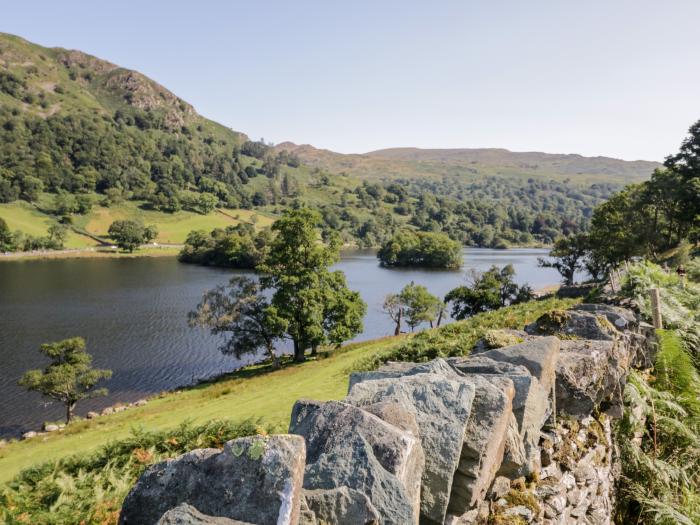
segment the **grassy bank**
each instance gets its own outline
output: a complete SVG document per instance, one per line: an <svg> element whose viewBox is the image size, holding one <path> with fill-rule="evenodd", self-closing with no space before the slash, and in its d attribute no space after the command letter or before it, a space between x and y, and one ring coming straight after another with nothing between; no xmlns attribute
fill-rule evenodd
<svg viewBox="0 0 700 525"><path fill-rule="evenodd" d="M173 257L177 256L181 248L178 246L161 246L159 247L145 247L131 253L105 248L91 248L73 249L53 251L20 252L5 254L0 254L0 262L5 261L12 261L54 259L93 258L127 258L150 257Z"/></svg>
<svg viewBox="0 0 700 525"><path fill-rule="evenodd" d="M466 354L487 329L494 327L521 327L546 311L571 305L573 301L548 299L505 308L420 334L391 337L349 345L336 352L322 355L319 359L273 371L264 366L251 367L232 374L215 382L163 395L144 406L109 416L77 422L63 432L9 444L0 450L0 483L7 483L22 470L46 461L53 461L77 452L84 455L94 452L109 442L128 438L134 429L150 432L173 428L187 421L198 424L214 420L240 421L253 418L274 429L286 430L292 405L299 398L313 398L323 400L342 398L346 394L348 375L353 370L367 367L368 363L397 356L411 356L417 359L428 359L435 355ZM431 338L430 352L423 353L426 337Z"/></svg>
<svg viewBox="0 0 700 525"><path fill-rule="evenodd" d="M170 213L144 209L143 204L137 201L126 201L120 204L107 207L96 205L85 215L73 215L73 225L77 231L84 231L96 236L107 238L107 232L111 223L116 220L129 219L138 220L148 225L154 224L158 230L156 242L166 244L183 244L190 231L199 229L209 231L215 228L229 226L244 222L256 224L262 227L271 225L274 219L270 214L247 210L216 210L206 215L185 211ZM45 236L50 225L56 221L56 217L45 211L53 207L51 194L44 194L36 206L23 201L17 201L0 205L0 217L6 221L11 231L19 230L25 234L35 236ZM98 242L86 235L70 231L64 247L70 249L92 248L98 246ZM99 196L94 194L93 198L98 201Z"/></svg>

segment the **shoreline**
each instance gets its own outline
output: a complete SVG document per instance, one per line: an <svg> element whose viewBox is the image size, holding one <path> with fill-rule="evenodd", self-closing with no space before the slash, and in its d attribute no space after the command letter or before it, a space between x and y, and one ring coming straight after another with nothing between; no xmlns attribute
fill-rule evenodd
<svg viewBox="0 0 700 525"><path fill-rule="evenodd" d="M157 246L147 245L132 253L120 251L102 247L95 247L54 250L46 250L27 252L10 252L0 253L0 264L4 261L45 260L54 259L97 258L129 258L152 257L165 257L176 256L184 245L167 244ZM497 250L504 251L515 249L545 249L550 247L545 245L519 245ZM377 251L379 247L362 248L345 244L341 249L341 253L362 250L370 250ZM497 249L473 246L463 246L463 248L470 248Z"/></svg>
<svg viewBox="0 0 700 525"><path fill-rule="evenodd" d="M132 253L96 247L90 248L80 248L50 251L16 252L0 253L0 262L7 261L43 260L54 259L95 258L128 258L151 257L162 257L177 256L182 246L180 245L167 245L155 246L149 245Z"/></svg>

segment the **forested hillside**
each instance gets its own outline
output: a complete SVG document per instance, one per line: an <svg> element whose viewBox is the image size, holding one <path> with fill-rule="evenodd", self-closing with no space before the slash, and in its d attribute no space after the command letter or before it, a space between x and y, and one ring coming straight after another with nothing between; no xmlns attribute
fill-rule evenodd
<svg viewBox="0 0 700 525"><path fill-rule="evenodd" d="M93 206L110 207L131 200L144 212L175 213L182 210L210 217L215 208L256 209L273 216L292 206L305 205L319 210L327 227L340 232L343 242L365 246L377 246L402 228L444 232L466 245L497 246L550 243L562 235L586 229L592 209L628 182L646 179L656 164L567 155L517 154L500 150L389 150L350 156L288 143L273 147L201 117L189 104L146 76L78 51L42 47L10 35L0 33L0 218L4 218L10 230L29 231L6 206L21 200L31 204L42 222L35 230L46 230L53 220L75 225Z"/></svg>

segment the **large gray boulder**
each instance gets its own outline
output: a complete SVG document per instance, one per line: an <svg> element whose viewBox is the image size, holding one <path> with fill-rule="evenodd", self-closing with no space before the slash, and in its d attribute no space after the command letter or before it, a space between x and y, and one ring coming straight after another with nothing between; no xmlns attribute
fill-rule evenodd
<svg viewBox="0 0 700 525"><path fill-rule="evenodd" d="M294 405L290 426L290 432L304 437L307 449L307 464L304 477L304 487L307 491L340 489L346 487L367 496L373 508L381 517L381 522L418 523L419 495L414 489L417 485L415 480L422 478L423 458L420 441L412 432L399 428L360 408L346 403L334 401L324 403L301 399ZM356 519L359 524L366 514L364 510L360 516L348 516L349 520ZM324 508L328 508L329 503L336 500L325 499ZM365 508L354 504L347 508ZM310 509L316 511L307 497Z"/></svg>
<svg viewBox="0 0 700 525"><path fill-rule="evenodd" d="M118 522L123 525L155 525L167 511L183 503L191 505L204 515L227 518L260 525L292 525L298 522L305 458L304 440L300 436L279 435L270 437L258 436L241 438L227 442L223 450L213 449L200 449L149 467L141 476L125 499Z"/></svg>
<svg viewBox="0 0 700 525"><path fill-rule="evenodd" d="M490 350L480 353L479 356L501 362L524 366L539 382L544 390L551 391L554 384L557 361L560 350L560 340L556 337L540 337L512 346Z"/></svg>
<svg viewBox="0 0 700 525"><path fill-rule="evenodd" d="M228 518L208 516L200 512L194 507L186 503L182 503L173 509L169 510L162 516L157 525L253 525L248 523L237 520L233 520Z"/></svg>
<svg viewBox="0 0 700 525"><path fill-rule="evenodd" d="M499 474L512 477L528 474L538 467L539 457L538 446L541 428L551 413L550 390L542 387L539 381L525 366L505 361L497 361L487 356L488 352L465 358L450 358L448 363L461 373L503 377L510 379L514 384L515 393L512 403L512 408L517 426L517 441L512 428L506 438L504 462Z"/></svg>
<svg viewBox="0 0 700 525"><path fill-rule="evenodd" d="M512 415L512 402L515 392L512 380L506 377L473 375L466 378L475 386L475 396L465 434L459 464L454 478L448 511L452 514L461 515L484 499L489 488L501 466L505 448L506 431Z"/></svg>
<svg viewBox="0 0 700 525"><path fill-rule="evenodd" d="M304 491L305 499L309 509L313 514L313 523L327 525L373 525L387 522L386 516L382 521L382 517L372 503L367 495L359 491L345 487L340 488L327 490L321 489Z"/></svg>
<svg viewBox="0 0 700 525"><path fill-rule="evenodd" d="M401 362L389 362L383 365L378 369L373 371L359 372L354 372L350 374L348 392L350 392L355 384L370 380L396 378L404 376L429 373L440 375L454 379L460 375L451 367L447 361L441 358L439 358L423 363Z"/></svg>
<svg viewBox="0 0 700 525"><path fill-rule="evenodd" d="M425 456L425 467L422 478L421 493L421 514L424 519L439 523L444 521L450 497L453 478L459 462L464 436L474 397L474 386L457 379L451 379L435 373L417 373L399 377L369 380L353 384L347 399L348 402L359 406L366 406L388 401L396 402L415 415Z"/></svg>
<svg viewBox="0 0 700 525"><path fill-rule="evenodd" d="M639 321L633 311L622 307L604 304L598 304L585 303L573 306L571 310L587 312L597 315L604 315L611 324L619 331L636 329L639 325Z"/></svg>
<svg viewBox="0 0 700 525"><path fill-rule="evenodd" d="M634 357L631 352L631 347L620 340L613 341L591 340L570 340L562 342L561 354L557 367L556 404L558 412L578 417L584 417L591 414L597 408L607 409L613 406L621 406L624 387Z"/></svg>

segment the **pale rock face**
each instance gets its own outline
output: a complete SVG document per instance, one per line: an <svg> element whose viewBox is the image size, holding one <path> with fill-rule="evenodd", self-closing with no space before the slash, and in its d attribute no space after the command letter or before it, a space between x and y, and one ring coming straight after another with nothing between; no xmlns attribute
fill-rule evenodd
<svg viewBox="0 0 700 525"><path fill-rule="evenodd" d="M542 388L537 378L533 377L525 366L504 361L499 361L487 356L488 351L473 357L449 359L449 363L458 371L466 375L478 374L487 377L505 377L513 382L515 393L512 403L515 426L511 421L506 428L505 445L505 458L498 474L513 478L530 473L539 467L539 444L540 429L552 411L549 399L549 392Z"/></svg>
<svg viewBox="0 0 700 525"><path fill-rule="evenodd" d="M252 525L247 523L227 518L208 516L200 512L194 507L186 503L182 503L176 507L166 512L157 523L157 525Z"/></svg>
<svg viewBox="0 0 700 525"><path fill-rule="evenodd" d="M317 494L309 491L325 490L331 491L345 487L369 497L370 509L356 498L342 498L340 493L319 495L307 499L310 509L315 512L341 505L363 512L356 519L377 513L383 522L418 523L419 496L414 492L415 480L421 478L423 465L423 453L420 441L411 431L404 430L385 421L363 409L346 403L334 401L324 403L307 400L297 401L293 409L289 432L303 436L307 449L307 462L304 478L304 487L308 494ZM395 414L396 420L410 421L410 415Z"/></svg>
<svg viewBox="0 0 700 525"><path fill-rule="evenodd" d="M474 385L475 396L466 430L459 464L454 477L448 512L458 515L466 512L478 502L483 500L502 463L506 442L506 431L512 415L512 402L515 392L513 381L506 377L470 375L464 379Z"/></svg>
<svg viewBox="0 0 700 525"><path fill-rule="evenodd" d="M430 520L440 523L444 521L450 497L453 478L459 463L466 428L474 397L474 387L458 379L450 379L434 373L417 373L417 374L391 378L370 380L354 384L347 398L348 402L362 407L384 401L396 401L415 416L426 461L422 478L421 497L421 515Z"/></svg>
<svg viewBox="0 0 700 525"><path fill-rule="evenodd" d="M258 525L292 525L298 522L305 458L304 440L300 436L281 435L268 437L258 436L241 438L227 442L223 451L216 449L200 449L149 467L141 476L124 501L119 523L123 525L133 524L148 525L157 523L166 512L183 503L187 503L206 516L222 517Z"/></svg>
<svg viewBox="0 0 700 525"><path fill-rule="evenodd" d="M308 523L334 525L377 524L381 523L382 517L372 503L367 495L362 492L346 487L327 490L322 489L310 490L304 490L304 497L312 518L307 520Z"/></svg>

